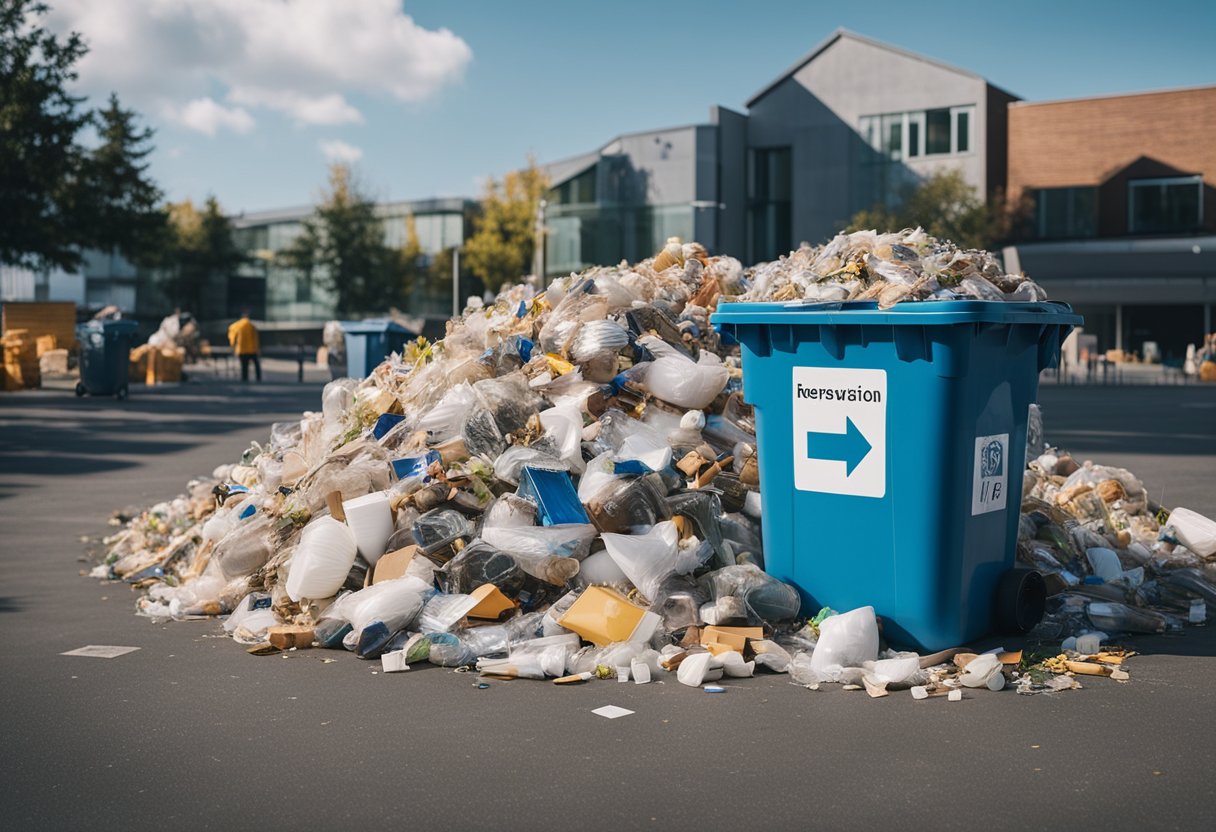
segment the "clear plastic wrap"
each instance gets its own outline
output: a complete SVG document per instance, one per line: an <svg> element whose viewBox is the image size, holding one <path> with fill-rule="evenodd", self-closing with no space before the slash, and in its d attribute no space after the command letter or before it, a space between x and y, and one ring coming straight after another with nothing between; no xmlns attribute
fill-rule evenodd
<svg viewBox="0 0 1216 832"><path fill-rule="evenodd" d="M797 617L801 603L797 591L791 586L773 578L753 564L728 566L708 574L702 579L718 608L741 612L749 625L773 624ZM722 599L728 599L738 602L724 604Z"/></svg>

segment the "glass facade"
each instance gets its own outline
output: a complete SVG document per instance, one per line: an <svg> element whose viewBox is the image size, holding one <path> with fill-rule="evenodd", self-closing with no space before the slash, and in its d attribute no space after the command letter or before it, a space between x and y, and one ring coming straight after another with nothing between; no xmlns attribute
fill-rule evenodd
<svg viewBox="0 0 1216 832"><path fill-rule="evenodd" d="M261 221L257 217L238 219L234 234L236 244L249 258L229 283L229 306L250 307L256 317L278 322L317 322L334 317L335 293L328 287L322 269L307 275L280 262L278 255L292 244L303 231L307 213L299 215L270 217ZM445 250L460 246L465 239L466 215L472 205L460 199L411 203L390 203L379 206L386 247L401 248L407 244L407 219L412 216L416 234L424 256L429 258ZM450 284L446 287L424 286L416 288L410 301L406 314L449 314L451 310Z"/></svg>
<svg viewBox="0 0 1216 832"><path fill-rule="evenodd" d="M578 271L594 265L612 264L624 260L633 262L653 256L671 236L687 241L694 239L694 208L690 205L654 205L620 206L589 204L550 204L546 212L546 272L551 275Z"/></svg>

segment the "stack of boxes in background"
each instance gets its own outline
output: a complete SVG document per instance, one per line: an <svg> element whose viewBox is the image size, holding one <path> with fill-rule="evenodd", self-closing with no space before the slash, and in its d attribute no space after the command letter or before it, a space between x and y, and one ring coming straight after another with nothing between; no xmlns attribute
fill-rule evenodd
<svg viewBox="0 0 1216 832"><path fill-rule="evenodd" d="M186 351L179 347L156 348L147 343L132 349L129 356L129 369L128 378L131 383L145 383L150 385L164 383L176 383L182 381L182 370Z"/></svg>
<svg viewBox="0 0 1216 832"><path fill-rule="evenodd" d="M41 387L41 376L38 359L36 341L26 329L14 329L5 332L2 339L4 359L3 389L7 391Z"/></svg>

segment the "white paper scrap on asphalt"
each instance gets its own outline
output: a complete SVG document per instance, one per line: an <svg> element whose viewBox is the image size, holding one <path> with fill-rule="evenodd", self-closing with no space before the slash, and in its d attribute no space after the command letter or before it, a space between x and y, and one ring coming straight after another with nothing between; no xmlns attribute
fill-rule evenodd
<svg viewBox="0 0 1216 832"><path fill-rule="evenodd" d="M633 711L616 706L609 705L598 708L592 711L592 713L609 719L614 719L633 714Z"/></svg>
<svg viewBox="0 0 1216 832"><path fill-rule="evenodd" d="M61 653L66 656L80 656L111 659L139 650L139 647L102 645L89 645Z"/></svg>

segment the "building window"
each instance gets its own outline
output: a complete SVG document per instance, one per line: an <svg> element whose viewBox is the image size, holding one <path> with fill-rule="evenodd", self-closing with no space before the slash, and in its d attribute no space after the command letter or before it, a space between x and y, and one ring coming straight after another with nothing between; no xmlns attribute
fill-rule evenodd
<svg viewBox="0 0 1216 832"><path fill-rule="evenodd" d="M1134 180L1129 181L1129 229L1131 233L1155 233L1189 231L1198 228L1203 220L1203 183L1201 175Z"/></svg>
<svg viewBox="0 0 1216 832"><path fill-rule="evenodd" d="M1038 188L1030 193L1035 202L1035 234L1041 239L1082 238L1097 236L1097 189L1093 187Z"/></svg>
<svg viewBox="0 0 1216 832"><path fill-rule="evenodd" d="M859 122L859 132L865 141L886 159L896 161L930 155L946 155L968 153L973 148L972 126L974 119L974 104L954 107L876 115L862 116Z"/></svg>
<svg viewBox="0 0 1216 832"><path fill-rule="evenodd" d="M581 173L555 186L549 193L547 198L550 204L559 205L582 205L595 203L597 198L596 184L597 170L597 165L592 165Z"/></svg>
<svg viewBox="0 0 1216 832"><path fill-rule="evenodd" d="M750 243L750 260L755 261L773 259L790 251L792 236L791 208L792 186L791 152L789 147L752 149L749 155L748 178L748 235Z"/></svg>

